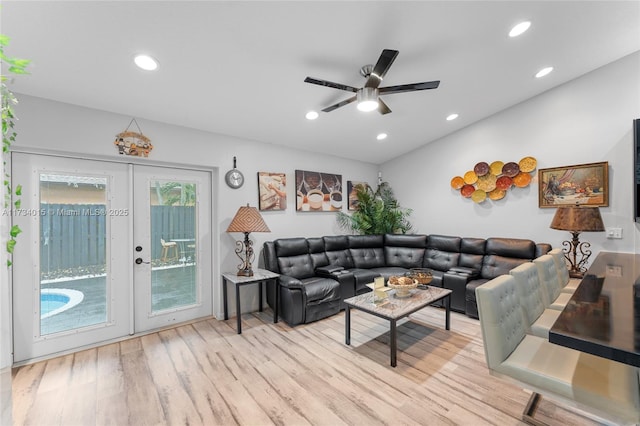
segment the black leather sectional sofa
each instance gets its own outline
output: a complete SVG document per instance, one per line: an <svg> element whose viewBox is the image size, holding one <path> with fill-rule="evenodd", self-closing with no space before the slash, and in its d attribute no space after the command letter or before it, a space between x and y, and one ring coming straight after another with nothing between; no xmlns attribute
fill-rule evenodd
<svg viewBox="0 0 640 426"><path fill-rule="evenodd" d="M384 235L349 235L306 238L285 238L263 243L264 268L280 274L279 284L280 294L279 305L280 317L290 325L312 322L335 314L344 308L342 300L370 290L365 286L379 276L403 275L411 268L429 268L434 276L431 284L452 289L451 309L478 319L475 291L476 287L502 274L551 250L551 245L544 243L536 243L530 240L509 238L469 238L441 235L388 234ZM273 308L275 304L275 290L274 286L267 291L267 302Z"/></svg>

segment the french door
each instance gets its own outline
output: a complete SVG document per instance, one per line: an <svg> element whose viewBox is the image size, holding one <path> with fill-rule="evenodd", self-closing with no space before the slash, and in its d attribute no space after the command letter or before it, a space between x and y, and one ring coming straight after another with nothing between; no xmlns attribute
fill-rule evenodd
<svg viewBox="0 0 640 426"><path fill-rule="evenodd" d="M13 257L13 321L14 363L72 350L178 322L212 314L211 289L212 285L211 256L211 177L209 172L32 154L12 153L12 178L23 185L20 208L12 211L12 222L22 229Z"/></svg>

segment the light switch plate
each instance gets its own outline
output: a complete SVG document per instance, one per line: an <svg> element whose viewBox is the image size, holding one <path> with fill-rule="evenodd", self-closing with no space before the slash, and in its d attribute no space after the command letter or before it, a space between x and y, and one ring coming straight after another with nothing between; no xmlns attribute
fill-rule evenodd
<svg viewBox="0 0 640 426"><path fill-rule="evenodd" d="M609 227L611 228L607 228L607 238L612 239L621 239L622 237L622 228L616 227Z"/></svg>

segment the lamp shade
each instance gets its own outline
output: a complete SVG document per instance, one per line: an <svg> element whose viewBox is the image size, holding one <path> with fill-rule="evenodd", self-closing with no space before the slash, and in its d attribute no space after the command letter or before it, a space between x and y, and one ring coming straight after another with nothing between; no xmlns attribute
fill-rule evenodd
<svg viewBox="0 0 640 426"><path fill-rule="evenodd" d="M227 232L238 232L242 233L259 232L270 232L270 230L255 207L250 207L248 203L247 206L240 207L226 231Z"/></svg>
<svg viewBox="0 0 640 426"><path fill-rule="evenodd" d="M557 210L550 226L553 229L575 232L601 232L606 230L598 207L564 206L560 206Z"/></svg>

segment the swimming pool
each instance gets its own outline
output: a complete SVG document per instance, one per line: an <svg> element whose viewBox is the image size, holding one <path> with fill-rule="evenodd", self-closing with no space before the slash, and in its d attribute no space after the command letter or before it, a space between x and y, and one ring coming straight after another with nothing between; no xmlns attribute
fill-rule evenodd
<svg viewBox="0 0 640 426"><path fill-rule="evenodd" d="M69 289L55 288L50 288L48 289L41 289L40 296L40 318L43 319L50 317L65 311L77 305L83 301L84 295L81 291Z"/></svg>

